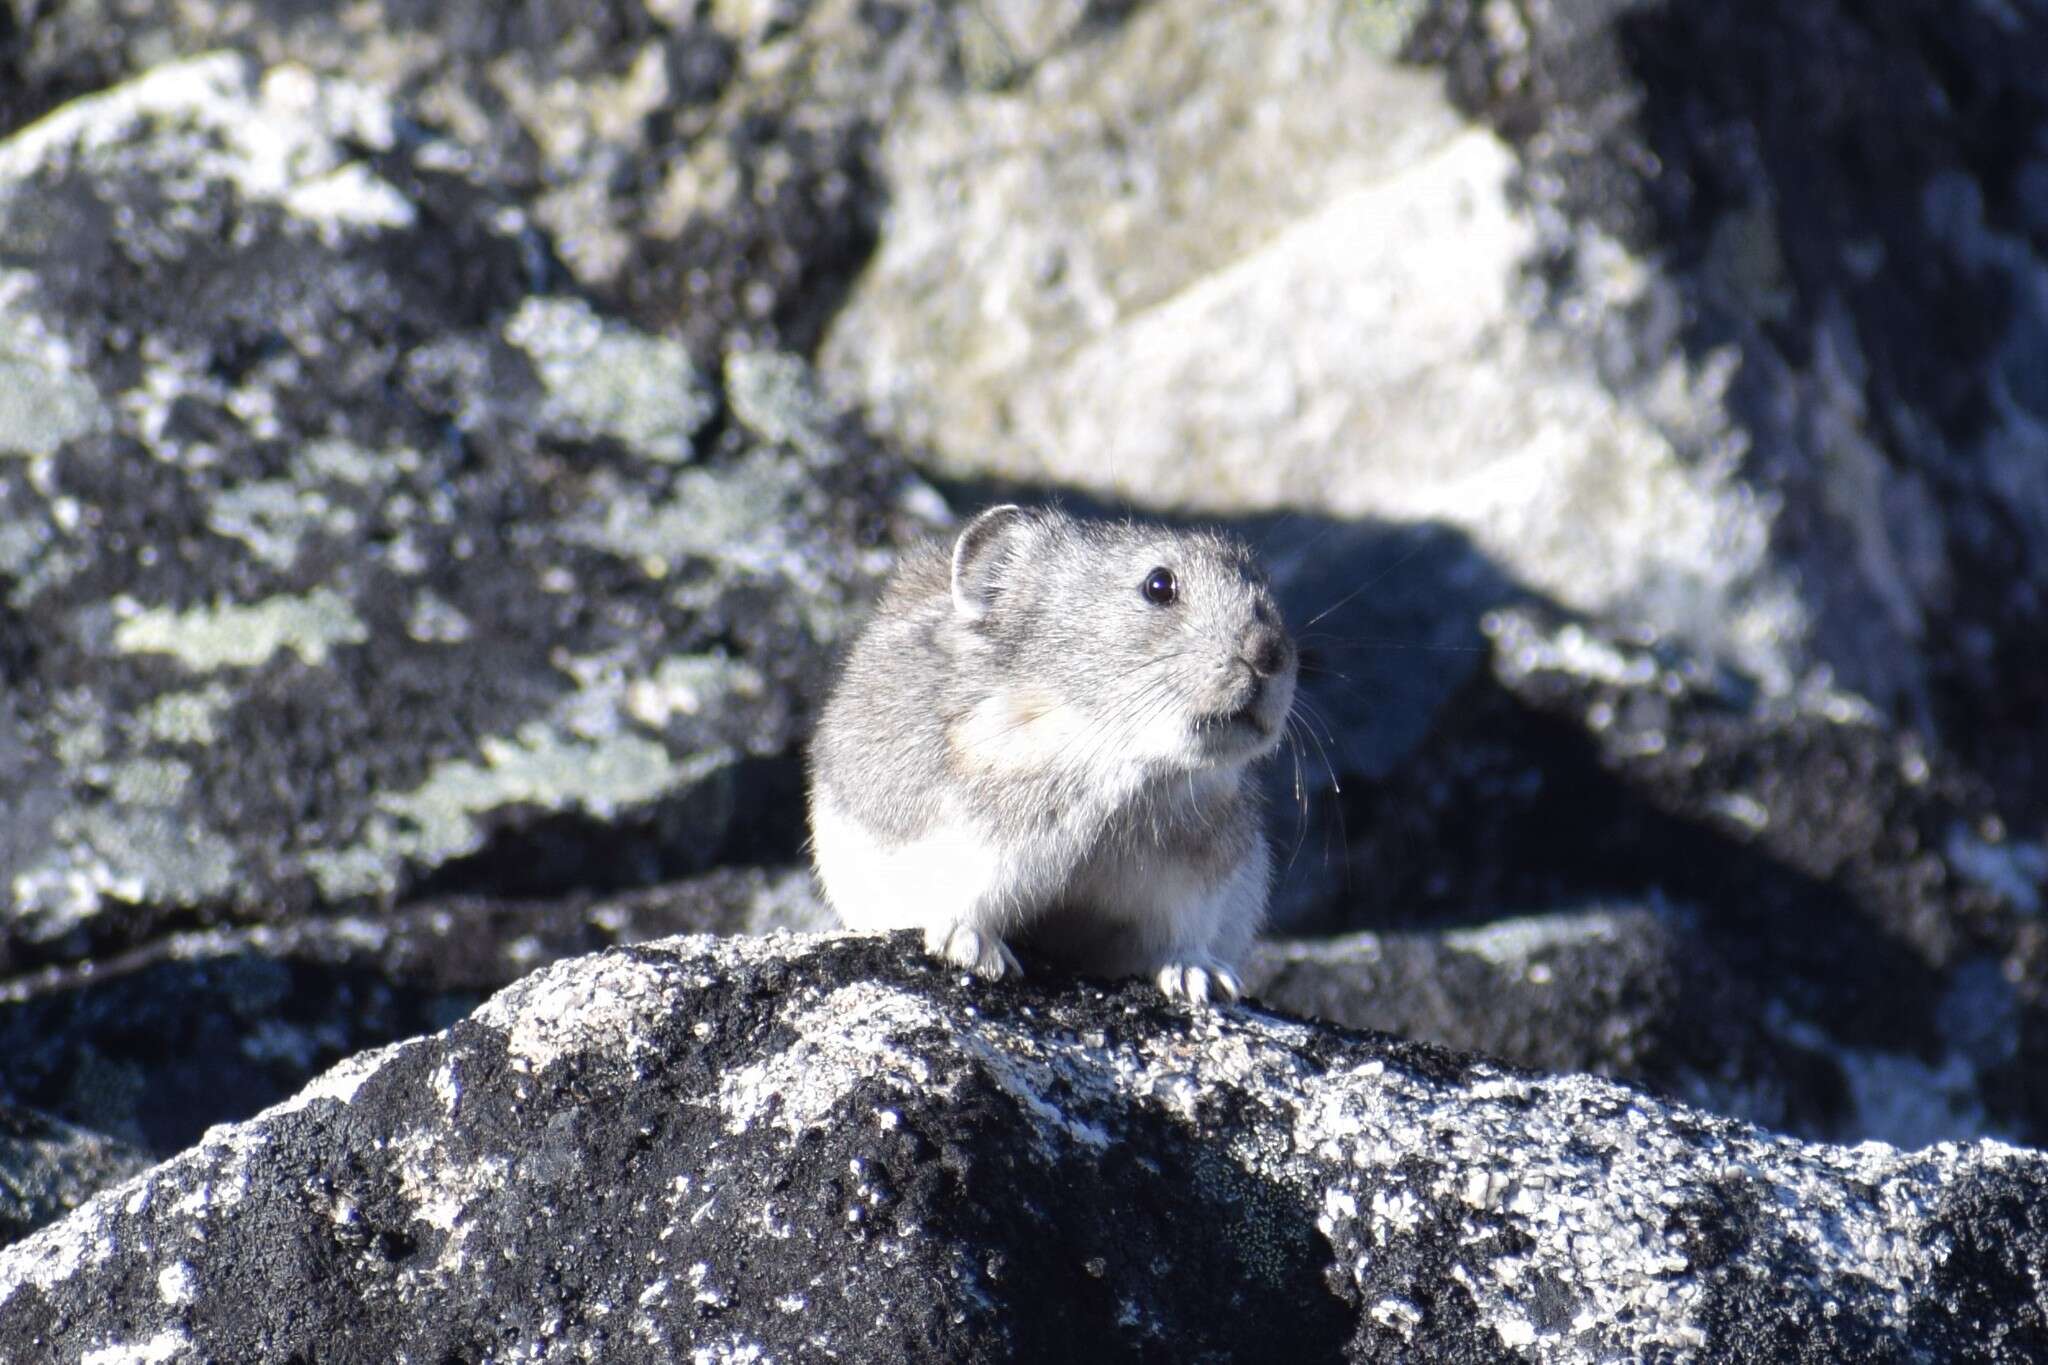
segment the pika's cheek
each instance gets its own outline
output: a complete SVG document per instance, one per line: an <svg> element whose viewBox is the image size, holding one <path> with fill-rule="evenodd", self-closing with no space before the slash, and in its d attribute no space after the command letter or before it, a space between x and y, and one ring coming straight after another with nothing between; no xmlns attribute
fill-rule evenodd
<svg viewBox="0 0 2048 1365"><path fill-rule="evenodd" d="M1128 746L1133 755L1149 761L1164 761L1178 765L1192 764L1199 759L1201 751L1200 739L1193 730L1187 710L1182 706L1163 699L1142 714L1133 717L1128 730Z"/></svg>
<svg viewBox="0 0 2048 1365"><path fill-rule="evenodd" d="M1088 737L1088 722L1080 708L1041 688L1027 686L1003 689L980 702L948 731L949 761L956 770L970 775L1013 776L1044 772L1065 757L1077 753Z"/></svg>

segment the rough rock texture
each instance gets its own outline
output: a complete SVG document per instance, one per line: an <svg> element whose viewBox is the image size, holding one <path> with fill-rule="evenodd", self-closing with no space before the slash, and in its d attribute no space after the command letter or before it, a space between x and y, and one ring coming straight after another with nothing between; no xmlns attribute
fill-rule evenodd
<svg viewBox="0 0 2048 1365"><path fill-rule="evenodd" d="M1590 6L1448 0L1431 5L1409 55L1443 64L1455 99L1492 125L1518 152L1513 188L1539 232L1529 274L1546 292L1545 310L1622 391L1655 381L1647 371L1675 353L1731 372L1725 405L1742 440L1741 479L1774 503L1773 556L1798 569L1820 652L1842 679L1888 708L1900 700L1930 710L1942 736L2038 818L2048 765L2048 706L2038 645L2048 627L2048 163L2048 26L2039 3L1951 5L1824 0L1697 7L1625 2ZM1652 286L1622 308L1602 304L1613 244L1653 266Z"/></svg>
<svg viewBox="0 0 2048 1365"><path fill-rule="evenodd" d="M1349 785L1342 799L1351 892L1348 909L1320 927L1448 934L1424 955L1447 975L1390 974L1359 953L1312 955L1290 1004L1370 1026L1409 1028L1463 1010L1457 1024L1421 1033L1544 1066L1600 1036L1582 1010L1615 1006L1607 1058L1573 1063L1673 1090L1799 1133L1915 1142L1992 1132L2035 1144L2048 1140L2048 1098L2041 1090L2048 941L2040 912L2043 845L2004 830L1988 787L1845 693L1819 688L1776 702L1734 672L1520 606L1489 617L1493 666L1446 706L1417 752L1383 780ZM1475 940L1512 950L1495 971L1469 962ZM1549 1041L1529 1023L1563 1004ZM1659 1061L1659 1037L1696 1043ZM1557 979L1511 985L1499 1010L1502 985L1539 970ZM1618 920L1597 907L1618 903L1646 908Z"/></svg>
<svg viewBox="0 0 2048 1365"><path fill-rule="evenodd" d="M798 857L799 744L831 650L902 540L943 518L945 508L818 394L800 357L758 347L694 352L576 293L514 184L492 183L464 144L370 84L223 54L174 63L57 109L0 143L0 1097L170 1156L214 1123L245 1117L354 1050L445 1025L494 989L551 957L661 933L776 923L792 877L746 870ZM43 51L0 34L11 60Z"/></svg>
<svg viewBox="0 0 2048 1365"><path fill-rule="evenodd" d="M2037 6L1736 5L1437 3L1390 46L1348 5L1184 3L1149 7L1098 41L1054 51L1012 89L921 91L876 144L892 199L876 257L825 342L825 373L953 473L1072 484L1157 509L1300 507L1303 548L1336 516L1453 528L1460 552L1353 577L1359 597L1306 642L1343 717L1325 756L1308 749L1309 800L1280 816L1292 927L1382 931L1288 959L1297 1003L1546 1066L1580 1065L1673 1089L1802 1133L1918 1140L1990 1132L2045 1142L2041 903L2048 880L2040 641L2048 636L2048 428L2036 391L2048 364L2048 19ZM1493 667L1416 669L1390 709L1426 723L1369 730L1387 662L1452 651L1487 612ZM1443 603L1380 629L1374 598ZM1543 951L1475 959L1472 939ZM1350 594L1288 604L1298 622ZM1439 89L1483 126L1442 118Z"/></svg>
<svg viewBox="0 0 2048 1365"><path fill-rule="evenodd" d="M1231 514L1290 508L1337 518L1454 526L1505 575L1572 608L1686 632L1780 681L1807 667L1798 597L1769 561L1769 510L1731 479L1724 369L1672 354L1655 393L1618 396L1567 338L1531 325L1522 270L1540 237L1507 194L1515 157L1498 138L1457 118L1435 73L1397 64L1398 9L1332 0L1188 0L1141 7L1117 30L1051 55L1015 90L922 89L877 141L891 200L875 259L835 322L820 359L827 376L947 471L1076 486L1155 510ZM1614 291L1645 288L1642 266L1617 259Z"/></svg>
<svg viewBox="0 0 2048 1365"><path fill-rule="evenodd" d="M1531 0L1009 0L938 6L862 0L296 4L66 0L0 6L0 1099L163 1157L293 1091L343 1056L446 1023L549 959L678 931L816 924L801 862L798 748L829 657L898 543L947 516L895 458L907 450L950 479L954 504L1068 482L1151 507L1224 514L1261 545L1304 647L1303 706L1271 782L1285 927L1338 937L1276 946L1259 967L1275 1000L1544 1069L1599 1072L1806 1138L2048 1140L2048 781L2043 781L2048 329L2048 19L2037 4L1552 4ZM1963 1314L2029 1331L2001 1244L2035 1246L2039 1197L1981 1184L1926 1217L1975 1220L1927 1243ZM1795 1213L1730 1195L1701 1256ZM1 1238L126 1167L83 1160ZM1088 1177L1141 1204L1172 1183L1131 1165ZM1818 1357L1882 1357L1819 1326L1795 1334ZM1161 1356L1234 1329L1205 1307ZM884 445L832 393L872 403ZM1706 1298L1764 1291L1731 1271ZM1727 1354L1771 1352L1726 1325Z"/></svg>
<svg viewBox="0 0 2048 1365"><path fill-rule="evenodd" d="M1278 939L1258 944L1244 974L1248 992L1274 1008L1475 1051L1548 1072L1592 1072L1644 1086L1694 1105L1785 1132L1924 1136L1927 1141L1983 1131L1982 1112L1955 1115L1944 1105L1928 1105L1924 1086L1890 1096L1892 1109L1848 1115L1847 1081L1834 1054L1812 1036L1800 1040L1772 1027L1769 1005L1757 981L1733 970L1690 912L1655 903L1649 907L1602 906L1500 919L1463 928L1352 933L1325 938Z"/></svg>
<svg viewBox="0 0 2048 1365"><path fill-rule="evenodd" d="M167 924L271 917L434 890L549 890L643 883L732 857L793 856L797 831L758 818L797 790L794 747L832 646L883 562L864 549L914 523L892 500L902 475L813 396L800 359L736 351L716 374L701 371L678 342L643 333L550 286L547 247L520 208L448 169L461 149L415 129L371 89L224 56L177 64L66 108L0 146L0 358L20 420L0 420L0 541L8 695L0 720L0 967L118 949Z"/></svg>
<svg viewBox="0 0 2048 1365"><path fill-rule="evenodd" d="M174 933L126 953L82 965L53 967L0 984L0 1074L8 1097L167 1157L189 1146L212 1124L235 1121L295 1093L311 1075L367 1047L447 1026L499 987L555 958L682 932L748 933L828 927L806 872L721 871L624 895L509 901L470 896L425 901L394 912L309 918L295 923Z"/></svg>
<svg viewBox="0 0 2048 1365"><path fill-rule="evenodd" d="M871 248L882 191L874 179L869 143L907 84L955 81L981 45L973 11L857 0L724 0L711 4L593 0L511 9L490 0L374 0L342 9L321 5L73 0L0 14L0 130L180 56L232 48L268 67L288 62L368 86L461 148L449 169L519 197L575 285L647 329L682 338L703 363L715 363L734 338L807 352Z"/></svg>
<svg viewBox="0 0 2048 1365"><path fill-rule="evenodd" d="M8 1244L73 1210L101 1188L146 1169L154 1160L141 1150L27 1109L0 1103L0 1245Z"/></svg>
<svg viewBox="0 0 2048 1365"><path fill-rule="evenodd" d="M35 1360L234 1358L433 1361L483 1358L1020 1359L1087 1342L1099 1353L1175 1359L1685 1360L2033 1360L2048 1347L2048 1235L2038 1196L2044 1158L1989 1142L1924 1150L1803 1146L1591 1079L1524 1076L1436 1049L1240 1010L1187 1012L1144 988L986 986L932 969L905 936L750 940L682 939L554 965L526 979L444 1034L358 1056L251 1123L215 1130L196 1148L0 1255L0 1354Z"/></svg>

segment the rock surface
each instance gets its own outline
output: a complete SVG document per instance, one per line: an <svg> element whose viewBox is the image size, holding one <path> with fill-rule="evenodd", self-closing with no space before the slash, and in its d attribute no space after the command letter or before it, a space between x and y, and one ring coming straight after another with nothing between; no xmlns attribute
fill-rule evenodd
<svg viewBox="0 0 2048 1365"><path fill-rule="evenodd" d="M2041 1089L2048 941L2038 906L2043 845L2005 831L1989 787L1849 694L1816 688L1783 702L1693 657L1518 606L1490 616L1491 667L1440 710L1424 743L1383 781L1350 784L1342 798L1352 904L1321 927L1392 932L1421 974L1372 964L1369 953L1314 953L1297 965L1293 1007L1482 1049L1529 1065L1552 1066L1609 1028L1603 1061L1582 1050L1575 1064L1672 1090L1801 1134L1917 1143L1994 1132L2039 1146L2048 1136ZM1618 903L1639 909L1619 920L1594 908ZM1660 1040L1692 1040L1659 1062Z"/></svg>
<svg viewBox="0 0 2048 1365"><path fill-rule="evenodd" d="M154 1164L151 1156L137 1148L14 1105L0 1105L0 1245L8 1244L71 1211L107 1185L136 1174Z"/></svg>
<svg viewBox="0 0 2048 1365"><path fill-rule="evenodd" d="M0 1352L16 1360L318 1358L365 1361L597 1356L618 1361L820 1354L850 1360L1026 1358L1084 1340L1103 1353L1162 1357L1485 1360L2032 1360L2048 1347L2048 1226L2041 1221L2042 1157L1989 1142L1916 1151L1798 1145L1588 1078L1524 1076L1442 1050L1241 1010L1186 1012L1139 985L987 986L932 969L906 936L675 940L557 964L527 978L445 1033L359 1056L249 1123L216 1130L197 1147L0 1255Z"/></svg>
<svg viewBox="0 0 2048 1365"><path fill-rule="evenodd" d="M1516 159L1498 138L1457 118L1434 73L1397 62L1399 28L1365 17L1383 8L1317 0L1192 0L1143 7L1113 33L1054 52L1015 90L923 90L879 140L879 167L894 191L873 267L859 279L820 356L828 377L948 471L1073 486L1156 510L1231 515L1290 508L1334 518L1454 526L1506 576L1571 608L1686 633L1780 679L1806 667L1799 599L1770 560L1768 510L1733 479L1725 368L1674 355L1654 395L1619 396L1566 338L1532 324L1522 271L1541 238L1508 191ZM1616 292L1649 288L1640 263L1616 260Z"/></svg>
<svg viewBox="0 0 2048 1365"><path fill-rule="evenodd" d="M1599 906L1491 921L1458 929L1364 931L1328 937L1271 940L1257 945L1244 975L1247 991L1264 1004L1296 1014L1436 1042L1548 1072L1590 1072L1616 1078L1781 1132L1880 1134L1887 1120L1911 1114L1914 1125L1899 1131L1931 1141L1981 1129L1981 1111L1958 1117L1920 1091L1894 1096L1895 1111L1851 1113L1847 1078L1821 1037L1789 1038L1790 1027L1774 1027L1770 1004L1752 979L1732 970L1692 914L1667 905Z"/></svg>
<svg viewBox="0 0 2048 1365"><path fill-rule="evenodd" d="M2048 336L2048 17L2027 6L1640 3L1014 0L944 7L857 0L321 6L68 0L0 11L0 1102L35 1111L27 1158L61 1174L12 1229L291 1093L344 1056L457 1020L492 990L555 958L673 932L815 925L801 854L799 746L830 655L898 546L948 514L903 468L906 451L949 480L952 502L1088 488L1162 510L1225 515L1261 546L1304 645L1304 707L1272 783L1284 929L1260 970L1274 1000L1542 1069L1598 1072L1805 1138L2048 1140L2048 703L2043 338ZM1939 1271L1987 1322L2017 1301L1994 1245L2041 1220L2040 1197L1980 1187ZM1202 1308L1186 1342L1233 1330Z"/></svg>
<svg viewBox="0 0 2048 1365"><path fill-rule="evenodd" d="M732 343L808 352L871 248L883 195L871 169L870 142L907 86L957 80L974 12L861 0L724 0L704 6L665 0L582 0L514 13L491 0L428 4L374 0L348 8L194 0L176 5L124 5L116 18L97 0L34 7L0 35L0 129L12 129L74 97L109 86L178 58L231 49L268 68L287 64L375 89L416 126L436 128L459 149L441 168L518 199L557 257L551 264L608 312L682 341L712 369Z"/></svg>
<svg viewBox="0 0 2048 1365"><path fill-rule="evenodd" d="M389 100L365 87L223 55L174 65L53 114L0 149L0 356L26 420L0 421L0 561L7 575L8 704L1 718L0 967L117 951L162 928L390 902L413 892L629 886L768 851L792 856L796 831L769 832L758 811L797 789L793 750L831 648L883 564L868 548L916 521L893 502L902 472L816 401L799 358L749 351L706 374L682 347L550 290L546 246L520 208L444 169L461 150L406 126Z"/></svg>
<svg viewBox="0 0 2048 1365"><path fill-rule="evenodd" d="M1741 481L1774 504L1772 557L1798 575L1817 652L1843 681L1889 710L1927 709L1942 738L2039 818L2048 727L2038 648L2048 616L2048 86L2048 27L2037 4L1867 6L1854 0L1742 3L1705 10L1628 2L1593 7L1441 0L1409 38L1409 56L1443 65L1452 97L1495 129L1518 157L1512 188L1538 233L1527 273L1544 288L1542 310L1620 391L1643 388L1672 355L1726 369L1725 409L1742 442ZM1616 252L1649 268L1648 289L1616 306L1609 278Z"/></svg>
<svg viewBox="0 0 2048 1365"><path fill-rule="evenodd" d="M293 923L175 933L118 957L37 972L0 985L0 1053L7 1095L161 1156L191 1146L211 1125L237 1120L293 1094L312 1075L365 1048L447 1026L499 987L555 958L682 932L750 933L828 927L806 872L722 871L633 893L518 901L456 896L385 913L337 915Z"/></svg>

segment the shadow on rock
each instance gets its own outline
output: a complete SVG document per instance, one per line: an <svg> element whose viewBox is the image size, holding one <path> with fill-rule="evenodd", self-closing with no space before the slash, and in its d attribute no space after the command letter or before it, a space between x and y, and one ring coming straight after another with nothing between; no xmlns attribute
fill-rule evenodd
<svg viewBox="0 0 2048 1365"><path fill-rule="evenodd" d="M381 917L340 917L292 925L178 935L90 967L54 970L0 984L0 1100L28 1105L164 1157L184 1149L213 1124L237 1121L292 1094L322 1069L359 1051L448 1026L490 993L544 963L624 943L681 933L761 934L777 928L818 928L824 920L805 873L737 868L625 895L532 900L449 897Z"/></svg>

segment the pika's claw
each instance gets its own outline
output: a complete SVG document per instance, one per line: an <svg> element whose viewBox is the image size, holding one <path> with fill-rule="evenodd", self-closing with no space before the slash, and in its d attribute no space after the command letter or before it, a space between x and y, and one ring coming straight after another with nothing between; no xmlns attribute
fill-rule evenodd
<svg viewBox="0 0 2048 1365"><path fill-rule="evenodd" d="M1007 975L1021 977L1024 971L1015 955L1001 939L966 926L958 924L927 929L925 936L926 950L933 955L991 981L999 980Z"/></svg>
<svg viewBox="0 0 2048 1365"><path fill-rule="evenodd" d="M1168 998L1182 999L1195 1004L1239 1000L1242 988L1240 982L1232 970L1212 962L1172 962L1158 972L1156 979L1159 988Z"/></svg>

